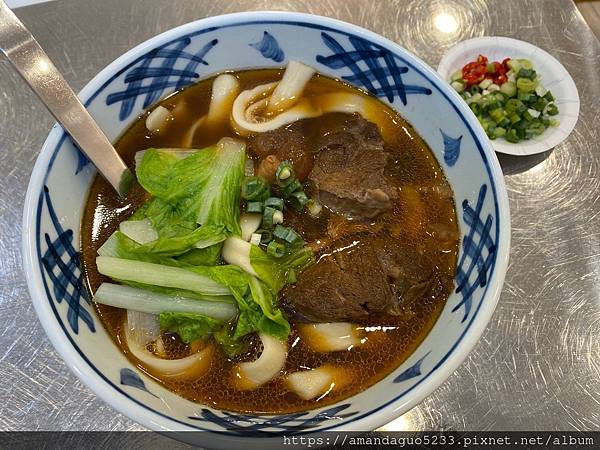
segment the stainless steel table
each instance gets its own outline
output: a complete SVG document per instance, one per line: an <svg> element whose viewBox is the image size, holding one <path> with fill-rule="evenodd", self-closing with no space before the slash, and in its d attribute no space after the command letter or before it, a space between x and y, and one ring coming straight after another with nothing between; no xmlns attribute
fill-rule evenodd
<svg viewBox="0 0 600 450"><path fill-rule="evenodd" d="M600 45L570 0L438 0L392 1L326 0L249 1L237 0L62 0L16 10L77 91L105 65L136 44L164 30L198 18L235 11L276 9L295 10L330 16L361 25L396 41L435 67L445 50L460 40L481 35L504 35L526 40L546 49L564 64L576 81L582 101L578 125L567 141L551 151L534 157L500 157L508 186L513 225L511 263L499 305L481 341L463 365L426 401L385 428L398 430L600 430ZM139 430L144 429L99 400L69 371L49 343L35 315L22 271L20 249L22 204L33 163L53 121L5 60L0 67L0 430ZM445 12L456 18L456 30L438 17Z"/></svg>

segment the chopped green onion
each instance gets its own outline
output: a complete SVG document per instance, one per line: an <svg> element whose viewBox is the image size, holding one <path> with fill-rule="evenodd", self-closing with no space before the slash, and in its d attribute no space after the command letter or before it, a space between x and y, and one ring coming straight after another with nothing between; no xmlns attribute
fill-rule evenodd
<svg viewBox="0 0 600 450"><path fill-rule="evenodd" d="M514 112L510 114L509 115L508 117L512 124L514 124L520 121L521 119L521 117L516 113Z"/></svg>
<svg viewBox="0 0 600 450"><path fill-rule="evenodd" d="M519 138L517 134L515 129L509 129L505 135L504 137L508 142L515 143L519 142L520 139Z"/></svg>
<svg viewBox="0 0 600 450"><path fill-rule="evenodd" d="M555 103L551 102L544 108L544 114L549 114L547 115L553 116L558 114L558 109Z"/></svg>
<svg viewBox="0 0 600 450"><path fill-rule="evenodd" d="M528 110L523 114L522 118L527 121L530 122L535 118L529 113L529 110Z"/></svg>
<svg viewBox="0 0 600 450"><path fill-rule="evenodd" d="M464 91L465 84L463 82L459 81L455 81L451 82L451 84L452 88L453 87L456 92L461 93Z"/></svg>
<svg viewBox="0 0 600 450"><path fill-rule="evenodd" d="M536 102L532 105L534 109L541 112L542 111L543 111L546 106L549 102L543 97L539 97Z"/></svg>
<svg viewBox="0 0 600 450"><path fill-rule="evenodd" d="M530 105L536 102L538 97L534 94L536 93L525 92L519 89L518 94L518 99L527 104Z"/></svg>
<svg viewBox="0 0 600 450"><path fill-rule="evenodd" d="M451 76L451 81L462 81L462 70L456 70Z"/></svg>
<svg viewBox="0 0 600 450"><path fill-rule="evenodd" d="M277 168L275 173L275 177L279 185L282 186L287 185L287 183L295 179L295 173L292 165L290 161L282 161Z"/></svg>
<svg viewBox="0 0 600 450"><path fill-rule="evenodd" d="M493 62L485 66L486 72L485 77L477 83L466 88L466 82L462 77L462 70L454 73L451 80L452 86L466 102L476 116L482 127L490 139L503 138L509 142L518 142L522 140L531 139L540 134L550 126L557 125L558 121L550 118L560 113L559 109L554 102L554 95L540 84L540 77L529 60L522 59L509 59L507 63L510 69L506 74L505 82L500 85L495 81L497 72L498 62ZM283 197L292 204L298 206L304 199L305 194L299 189L289 189ZM312 201L307 201L309 209L315 205Z"/></svg>
<svg viewBox="0 0 600 450"><path fill-rule="evenodd" d="M519 60L514 59L510 59L507 63L508 67L513 71L516 73L520 70L521 66L521 64Z"/></svg>
<svg viewBox="0 0 600 450"><path fill-rule="evenodd" d="M277 225L273 231L273 236L282 240L284 240L288 233L291 229L288 227Z"/></svg>
<svg viewBox="0 0 600 450"><path fill-rule="evenodd" d="M262 222L262 226L265 228L272 228L273 226L273 217L274 215L277 210L271 207L265 207L264 209Z"/></svg>
<svg viewBox="0 0 600 450"><path fill-rule="evenodd" d="M535 92L537 96L543 97L548 92L546 88L540 84L537 85L539 86L536 86Z"/></svg>
<svg viewBox="0 0 600 450"><path fill-rule="evenodd" d="M482 89L487 89L492 83L493 85L493 81L489 79L485 79L481 81L478 86Z"/></svg>
<svg viewBox="0 0 600 450"><path fill-rule="evenodd" d="M537 80L534 80L526 78L517 78L517 82L516 83L517 89L523 92L527 92L527 93L535 91L535 87L536 88L538 83Z"/></svg>
<svg viewBox="0 0 600 450"><path fill-rule="evenodd" d="M262 202L256 201L258 202L248 202L246 207L246 211L250 213L263 213L264 209L264 205L263 202Z"/></svg>
<svg viewBox="0 0 600 450"><path fill-rule="evenodd" d="M497 138L504 137L506 133L506 129L502 127L498 126L500 127L496 127L494 131L494 137Z"/></svg>
<svg viewBox="0 0 600 450"><path fill-rule="evenodd" d="M537 120L533 120L529 125L526 130L528 134L535 136L541 135L544 132L545 128L544 124L541 121Z"/></svg>
<svg viewBox="0 0 600 450"><path fill-rule="evenodd" d="M470 104L474 102L478 102L482 97L482 95L478 92L478 88L476 87L477 92L472 95L467 101L467 104Z"/></svg>
<svg viewBox="0 0 600 450"><path fill-rule="evenodd" d="M284 244L280 243L277 242L273 240L267 246L267 254L274 257L279 258L283 256L285 252L285 248Z"/></svg>
<svg viewBox="0 0 600 450"><path fill-rule="evenodd" d="M305 191L299 190L291 194L290 198L289 199L291 206L295 208L298 211L302 211L304 207L308 202L308 198L304 192Z"/></svg>
<svg viewBox="0 0 600 450"><path fill-rule="evenodd" d="M271 193L270 185L265 178L261 177L253 176L244 178L242 185L242 198L248 201L263 201L270 197Z"/></svg>
<svg viewBox="0 0 600 450"><path fill-rule="evenodd" d="M508 117L504 117L498 124L499 127L507 128L511 123Z"/></svg>
<svg viewBox="0 0 600 450"><path fill-rule="evenodd" d="M531 61L523 58L518 60L519 64L519 67L529 70L533 69L533 65ZM518 70L517 71L518 73Z"/></svg>
<svg viewBox="0 0 600 450"><path fill-rule="evenodd" d="M315 217L319 215L322 209L322 205L320 203L313 199L309 199L309 200L306 205L308 210L309 214Z"/></svg>
<svg viewBox="0 0 600 450"><path fill-rule="evenodd" d="M260 244L262 241L262 235L258 233L254 233L251 235L250 242L253 245L260 245Z"/></svg>
<svg viewBox="0 0 600 450"><path fill-rule="evenodd" d="M301 236L291 228L278 225L273 232L273 236L277 238L286 242L291 245L302 244L303 240Z"/></svg>
<svg viewBox="0 0 600 450"><path fill-rule="evenodd" d="M278 224L283 223L283 212L278 210L277 209L273 215L273 219L272 221L274 225Z"/></svg>
<svg viewBox="0 0 600 450"><path fill-rule="evenodd" d="M271 207L281 211L283 211L284 205L284 200L280 198L276 197L271 197L266 200L265 201L264 205L267 207Z"/></svg>
<svg viewBox="0 0 600 450"><path fill-rule="evenodd" d="M256 231L256 233L261 235L261 244L265 245L269 243L273 238L273 234L271 230L261 229Z"/></svg>
<svg viewBox="0 0 600 450"><path fill-rule="evenodd" d="M549 102L551 102L555 100L554 97L550 91L549 91L544 95L544 99L545 99Z"/></svg>
<svg viewBox="0 0 600 450"><path fill-rule="evenodd" d="M510 97L514 97L516 94L516 87L515 83L510 82L506 82L500 86L500 92Z"/></svg>
<svg viewBox="0 0 600 450"><path fill-rule="evenodd" d="M499 123L506 115L505 111L501 108L497 108L489 113L490 117L497 123Z"/></svg>
<svg viewBox="0 0 600 450"><path fill-rule="evenodd" d="M284 199L288 199L291 195L294 192L298 190L302 190L302 186L299 180L298 180L294 178L291 182L289 182L286 186L282 188L282 195Z"/></svg>
<svg viewBox="0 0 600 450"><path fill-rule="evenodd" d="M518 99L512 98L507 102L506 106L506 110L510 112L516 112L517 114L521 114L527 110L527 106L523 103L523 101Z"/></svg>
<svg viewBox="0 0 600 450"><path fill-rule="evenodd" d="M531 69L528 69L522 68L518 71L517 76L517 78L526 78L530 80L534 80L536 78L536 74L535 70Z"/></svg>

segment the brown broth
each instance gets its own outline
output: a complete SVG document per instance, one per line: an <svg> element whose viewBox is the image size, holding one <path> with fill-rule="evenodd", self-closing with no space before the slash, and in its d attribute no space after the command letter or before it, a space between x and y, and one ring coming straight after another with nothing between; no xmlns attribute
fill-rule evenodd
<svg viewBox="0 0 600 450"><path fill-rule="evenodd" d="M386 143L394 154L394 160L386 170L388 180L400 187L403 194L393 211L374 219L371 235L393 235L393 242L411 247L434 262L432 269L445 281L443 292L402 306L402 314L372 320L364 326L375 327L387 326L386 331L365 331L366 343L349 351L318 353L311 350L301 337L295 323L288 341L290 348L284 372L289 373L326 364L342 367L347 376L347 383L316 401L304 401L287 389L280 377L252 391L238 391L230 382L235 361L229 359L219 348L208 372L200 379L190 381L163 379L146 368L130 354L123 343L122 326L125 316L125 310L94 304L100 319L117 346L139 367L169 389L190 400L222 409L256 413L277 413L307 410L342 400L367 388L390 373L409 356L427 335L435 323L452 288L458 248L456 216L450 188L439 165L422 139L404 119L378 100L373 100L377 106L378 125ZM138 185L127 200L120 200L101 176L96 178L91 187L82 222L82 263L88 290L93 293L106 278L98 273L95 265L96 251L121 222L129 217L147 196ZM150 134L145 127L146 112L117 140L116 148L131 168L135 152L151 147L180 147L184 134L208 109L212 79L207 79L165 98L161 103L174 111L175 119L162 134ZM286 225L293 226L309 243L326 234L328 216L326 212L318 219L310 219L286 212ZM278 70L254 70L235 73L243 89L279 79L282 72ZM345 90L367 95L338 81L317 75L308 85L304 95L317 95L323 92ZM222 137L236 135L229 125L194 138L193 147L200 148L213 144ZM331 114L311 121L319 129L333 128L344 120L344 114ZM170 358L185 356L191 351L174 336L166 345Z"/></svg>

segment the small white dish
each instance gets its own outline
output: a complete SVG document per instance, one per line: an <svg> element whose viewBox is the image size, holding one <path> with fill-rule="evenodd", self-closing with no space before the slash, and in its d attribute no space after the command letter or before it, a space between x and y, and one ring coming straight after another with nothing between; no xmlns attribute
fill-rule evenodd
<svg viewBox="0 0 600 450"><path fill-rule="evenodd" d="M493 140L492 144L496 152L520 156L540 153L550 150L565 140L575 127L578 118L580 103L577 88L570 75L561 63L548 53L540 48L526 42L506 37L481 37L460 42L449 50L443 57L438 66L437 71L444 80L449 80L453 72L461 68L469 62L475 60L479 54L486 56L491 61L501 61L505 58L525 58L531 60L543 86L551 91L555 98L555 102L559 109L558 119L560 123L558 127L550 127L540 136L517 143L510 143L503 139Z"/></svg>

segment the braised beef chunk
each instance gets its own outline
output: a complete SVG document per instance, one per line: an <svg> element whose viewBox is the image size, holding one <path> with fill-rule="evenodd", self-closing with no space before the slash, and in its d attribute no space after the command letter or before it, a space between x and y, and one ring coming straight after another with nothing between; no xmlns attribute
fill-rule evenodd
<svg viewBox="0 0 600 450"><path fill-rule="evenodd" d="M384 178L384 173L390 154L384 150L384 142L375 124L369 122L357 114L345 116L345 120L334 128L325 126L322 130L312 121L299 121L272 131L260 134L248 141L248 148L251 155L257 156L256 173L273 182L275 169L282 160L290 160L300 181L310 180L319 193L320 201L330 209L350 217L363 218L371 218L392 207L395 190ZM327 123L329 118L325 117L323 121Z"/></svg>
<svg viewBox="0 0 600 450"><path fill-rule="evenodd" d="M329 245L325 255L314 265L300 275L295 285L288 286L281 297L282 305L287 314L295 320L313 322L330 322L341 321L364 322L371 316L396 315L410 315L416 301L431 301L451 288L453 282L451 277L441 277L430 258L402 241L380 235L359 233L351 238L340 239Z"/></svg>
<svg viewBox="0 0 600 450"><path fill-rule="evenodd" d="M322 257L320 261L301 274L296 284L287 287L282 296L282 305L288 314L299 320L320 322L351 321L364 321L372 313L383 312L393 306L392 292L386 278L385 271L381 266L373 248L367 243L356 243L350 242L338 244L343 249Z"/></svg>
<svg viewBox="0 0 600 450"><path fill-rule="evenodd" d="M317 142L314 166L308 177L318 190L321 202L333 211L355 218L371 218L392 207L392 199L395 195L395 189L384 179L384 171L390 155L384 151L384 143L375 125L354 114L347 119L342 129L326 135Z"/></svg>
<svg viewBox="0 0 600 450"><path fill-rule="evenodd" d="M257 174L273 181L275 170L280 161L286 160L291 161L297 176L300 181L305 181L307 176L313 167L313 152L310 143L307 138L307 134L304 129L305 125L304 121L299 121L272 131L259 134L248 141L248 151L253 155L259 158L257 170Z"/></svg>
<svg viewBox="0 0 600 450"><path fill-rule="evenodd" d="M299 275L296 284L287 286L281 294L280 303L291 320L314 322L346 321L367 323L374 318L411 314L412 307L438 297L452 289L452 277L443 277L431 258L419 247L415 243L425 235L428 214L424 197L431 203L429 190L424 194L419 183L406 184L403 149L385 144L376 125L358 115L329 116L301 121L258 136L249 141L250 153L259 158L257 174L272 180L277 166L283 160L291 160L300 179L310 182L304 185L310 196L317 196L326 207L320 219L286 210L286 225L303 232L303 237L318 255L318 262ZM431 233L444 234L444 230L431 226ZM456 245L456 239L447 238L451 245Z"/></svg>
<svg viewBox="0 0 600 450"><path fill-rule="evenodd" d="M436 268L434 262L426 255L417 250L415 246L407 245L406 241L393 239L386 240L380 236L374 244L375 254L386 272L388 281L393 295L398 301L388 312L392 314L411 313L414 301L425 301L440 295L443 289L452 289L453 280L449 277L442 277Z"/></svg>

